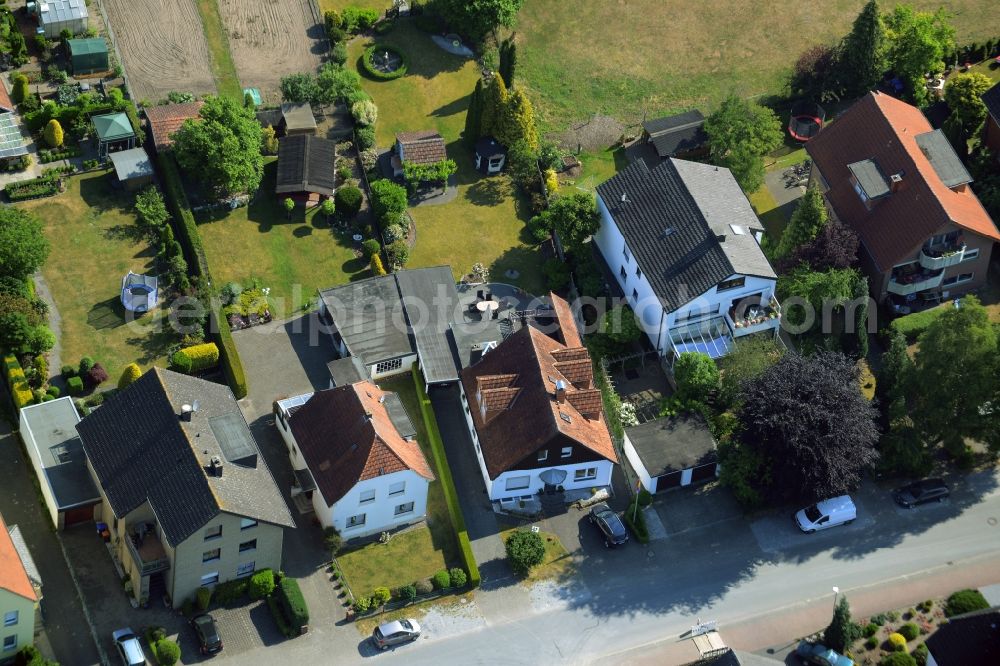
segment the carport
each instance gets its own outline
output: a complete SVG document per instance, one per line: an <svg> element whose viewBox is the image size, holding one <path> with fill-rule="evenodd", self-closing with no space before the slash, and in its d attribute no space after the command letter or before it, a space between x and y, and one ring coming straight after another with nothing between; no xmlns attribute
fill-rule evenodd
<svg viewBox="0 0 1000 666"><path fill-rule="evenodd" d="M639 477L644 488L652 494L670 489L714 480L718 472L718 461L715 442L703 417L697 414L686 414L673 417L654 420L625 429L624 448L626 457Z"/></svg>

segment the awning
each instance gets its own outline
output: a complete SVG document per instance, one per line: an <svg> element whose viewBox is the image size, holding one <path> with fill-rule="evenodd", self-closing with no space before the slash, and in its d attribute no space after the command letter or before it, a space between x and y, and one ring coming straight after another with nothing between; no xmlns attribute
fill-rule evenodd
<svg viewBox="0 0 1000 666"><path fill-rule="evenodd" d="M568 471L557 468L552 468L547 470L546 470L540 474L540 479L545 483L549 485L559 485L565 480L568 475Z"/></svg>

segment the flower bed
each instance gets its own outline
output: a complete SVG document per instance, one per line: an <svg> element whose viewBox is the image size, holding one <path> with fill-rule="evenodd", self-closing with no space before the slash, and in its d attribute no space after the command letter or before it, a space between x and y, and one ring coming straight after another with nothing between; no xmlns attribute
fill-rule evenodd
<svg viewBox="0 0 1000 666"><path fill-rule="evenodd" d="M361 67L365 74L377 80L385 81L392 80L402 77L407 73L407 65L406 60L402 53L395 48L382 44L374 44L366 49L361 58ZM387 62L391 62L395 57L399 59L398 65L391 71L384 71L379 68L376 61L381 58L385 58Z"/></svg>
<svg viewBox="0 0 1000 666"><path fill-rule="evenodd" d="M10 202L21 201L55 195L62 190L62 180L57 173L50 173L34 179L6 184L5 191Z"/></svg>
<svg viewBox="0 0 1000 666"><path fill-rule="evenodd" d="M892 611L861 619L862 635L846 651L859 666L876 666L888 654L895 652L906 652L914 656L919 664L925 663L918 658L921 652L926 653L924 642L945 620L945 610L946 604L944 600L926 600L911 608Z"/></svg>

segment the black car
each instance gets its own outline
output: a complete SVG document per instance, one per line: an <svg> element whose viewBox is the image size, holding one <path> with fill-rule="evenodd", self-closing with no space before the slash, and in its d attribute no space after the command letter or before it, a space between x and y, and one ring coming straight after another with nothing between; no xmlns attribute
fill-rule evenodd
<svg viewBox="0 0 1000 666"><path fill-rule="evenodd" d="M223 644L213 617L209 614L203 613L192 618L191 623L198 638L200 650L202 654L213 654L219 652L223 649Z"/></svg>
<svg viewBox="0 0 1000 666"><path fill-rule="evenodd" d="M942 501L949 496L950 490L942 479L924 479L910 484L897 490L893 494L894 499L901 507L911 508L917 505L932 501Z"/></svg>
<svg viewBox="0 0 1000 666"><path fill-rule="evenodd" d="M628 533L620 517L607 504L602 502L592 507L589 514L589 519L591 523L596 525L601 533L606 547L611 547L628 543Z"/></svg>

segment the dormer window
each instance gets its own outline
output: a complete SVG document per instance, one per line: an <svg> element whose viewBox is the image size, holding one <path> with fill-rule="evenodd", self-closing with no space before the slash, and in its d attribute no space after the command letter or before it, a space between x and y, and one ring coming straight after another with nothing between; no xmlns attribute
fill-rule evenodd
<svg viewBox="0 0 1000 666"><path fill-rule="evenodd" d="M717 287L717 292L720 292L743 287L745 284L745 276L740 276L740 277L720 282Z"/></svg>

